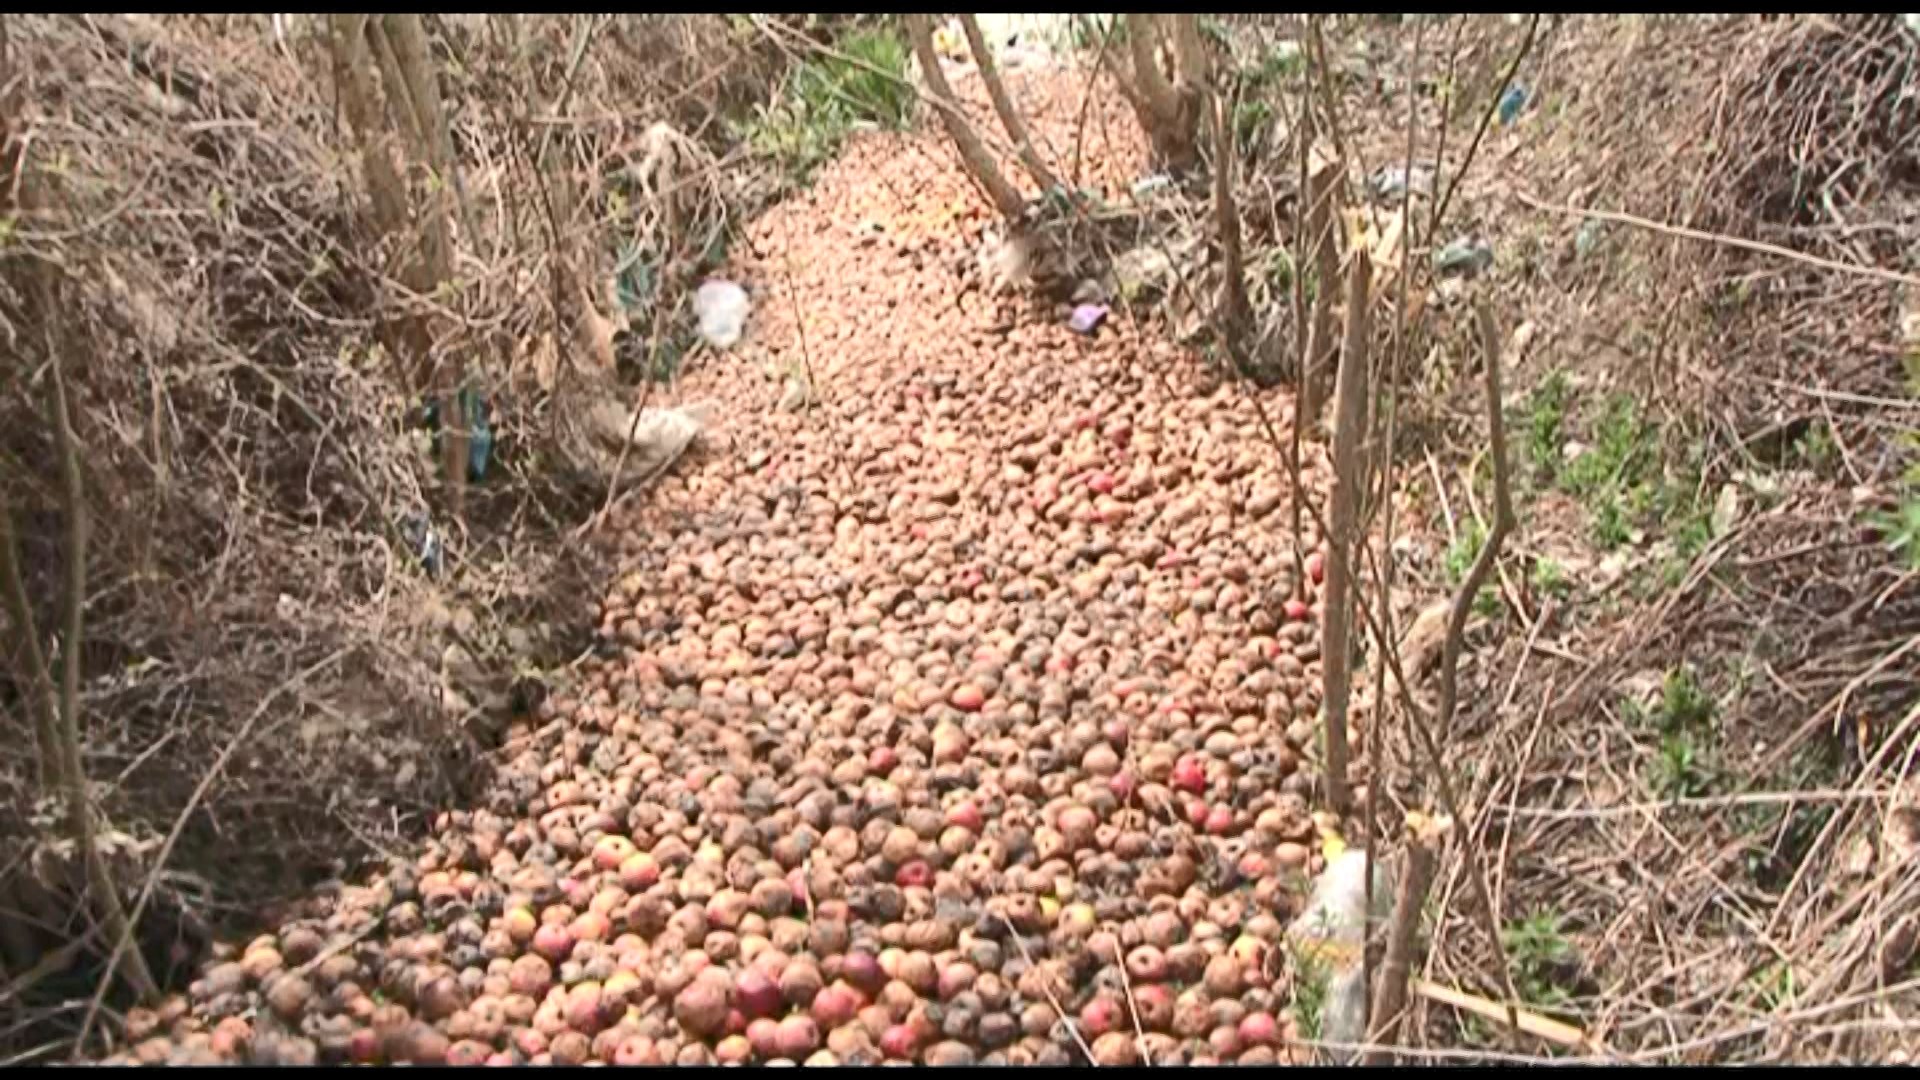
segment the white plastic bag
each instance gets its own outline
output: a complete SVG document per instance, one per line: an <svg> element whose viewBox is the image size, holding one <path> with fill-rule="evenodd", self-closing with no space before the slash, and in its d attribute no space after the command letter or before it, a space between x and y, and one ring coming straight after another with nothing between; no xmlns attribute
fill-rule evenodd
<svg viewBox="0 0 1920 1080"><path fill-rule="evenodd" d="M1329 863L1317 881L1304 911L1289 928L1288 935L1297 953L1312 957L1325 973L1327 995L1322 1015L1321 1040L1336 1044L1360 1044L1366 1040L1366 1002L1363 949L1369 918L1366 891L1366 851L1355 848L1343 851ZM1392 879L1383 863L1375 862L1372 922L1387 920L1392 906ZM1351 1055L1348 1051L1335 1051L1332 1056L1341 1064Z"/></svg>
<svg viewBox="0 0 1920 1080"><path fill-rule="evenodd" d="M715 279L702 283L694 298L694 310L699 322L699 331L703 339L716 349L729 349L741 339L751 307L750 299L740 286L730 281Z"/></svg>

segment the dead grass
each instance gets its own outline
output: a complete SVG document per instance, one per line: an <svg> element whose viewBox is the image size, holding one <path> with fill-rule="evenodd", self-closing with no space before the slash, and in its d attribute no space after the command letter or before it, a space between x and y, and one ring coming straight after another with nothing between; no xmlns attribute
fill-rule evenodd
<svg viewBox="0 0 1920 1080"><path fill-rule="evenodd" d="M733 192L683 168L665 190L634 183L651 125L673 124L686 146L727 148L720 114L765 90L768 60L721 19L643 17L596 26L597 44L568 72L578 22L546 17L438 23L434 29L464 190L455 288L426 298L398 285L404 242L381 249L362 225L363 194L333 102L323 22L295 19L279 38L265 17L7 16L5 43L22 109L8 119L6 215L0 218L0 467L41 625L51 625L63 549L53 446L38 409L49 346L21 291L29 271L51 264L63 283L73 404L93 522L83 694L87 767L123 882L161 885L140 937L155 969L186 971L213 929L270 917L272 903L400 849L441 806L475 802L487 781L485 756L513 714L581 652L592 622L577 610L600 556L566 535L606 494L605 463L576 455L579 403L621 393L615 376L555 345L550 260L561 237L587 249L603 281L616 260L608 235L646 249L665 310L716 254L659 244L667 219L704 243L723 230ZM0 747L0 872L13 946L87 940L62 839L31 789L30 739ZM383 325L424 309L444 328L436 348L469 358L469 388L486 407L494 448L474 470L464 519L444 515L432 461L433 430L403 393ZM557 221L524 178L549 132L584 191L574 216ZM11 665L0 678L0 721L25 720ZM67 984L56 970L8 999L29 1005ZM248 731L248 713L326 658ZM658 330L613 339L643 357ZM204 800L188 801L216 760L224 761ZM184 813L179 842L161 859L160 840ZM549 113L565 79L574 81L563 115ZM19 211L28 188L45 210ZM33 959L6 954L15 976Z"/></svg>
<svg viewBox="0 0 1920 1080"><path fill-rule="evenodd" d="M1920 44L1890 19L1568 19L1521 77L1532 96L1527 120L1490 137L1491 166L1464 187L1460 227L1486 228L1496 249L1495 287L1538 327L1540 344L1509 405L1525 419L1550 376L1568 388L1546 458L1576 448L1530 484L1520 549L1554 560L1560 596L1529 581L1537 564L1511 563L1500 613L1477 630L1479 701L1452 737L1471 770L1473 832L1496 857L1498 909L1509 927L1533 926L1530 1006L1580 1024L1614 1054L1643 1061L1884 1061L1911 1050L1913 929L1920 878L1908 856L1916 793L1906 780L1916 736L1920 583L1870 521L1894 496L1915 414L1901 375L1897 286L1710 244L1533 211L1513 196L1604 209L1791 247L1835 262L1912 271L1917 127L1911 99ZM1446 866L1426 977L1499 999L1499 982L1457 858ZM1414 494L1428 522L1485 499L1484 467L1434 435L1472 408L1432 369L1421 432L1439 465ZM1635 480L1610 487L1568 481L1578 450L1604 452L1610 400L1632 401L1643 423L1627 430ZM1430 1004L1422 1027L1431 1046L1540 1052L1463 1013ZM1437 580L1446 538L1429 533L1414 549ZM1620 515L1614 546L1597 542L1599 517Z"/></svg>

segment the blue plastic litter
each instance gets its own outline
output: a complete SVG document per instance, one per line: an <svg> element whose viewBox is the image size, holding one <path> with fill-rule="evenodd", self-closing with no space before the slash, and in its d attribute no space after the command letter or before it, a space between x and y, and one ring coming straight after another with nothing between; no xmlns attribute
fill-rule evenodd
<svg viewBox="0 0 1920 1080"><path fill-rule="evenodd" d="M1514 122L1529 102L1529 94L1525 87L1515 84L1501 99L1498 106L1500 120L1503 126L1510 125Z"/></svg>
<svg viewBox="0 0 1920 1080"><path fill-rule="evenodd" d="M484 480L494 446L494 435L487 417L488 403L483 397L469 390L463 392L469 430L469 478L473 483Z"/></svg>

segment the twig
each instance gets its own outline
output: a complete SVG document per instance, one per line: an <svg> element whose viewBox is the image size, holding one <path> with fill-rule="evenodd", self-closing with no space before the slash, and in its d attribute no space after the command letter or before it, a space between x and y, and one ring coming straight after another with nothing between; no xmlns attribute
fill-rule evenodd
<svg viewBox="0 0 1920 1080"><path fill-rule="evenodd" d="M1607 1055L1606 1049L1580 1029L1528 1010L1517 1009L1510 1003L1505 1006L1422 979L1415 979L1412 988L1421 997L1471 1013L1491 1022L1503 1023L1516 1030L1568 1048L1599 1056Z"/></svg>
<svg viewBox="0 0 1920 1080"><path fill-rule="evenodd" d="M1118 970L1135 1031L1137 1047L1144 1063L1149 1067L1153 1066L1151 1055L1145 1040L1145 1034L1137 1002L1123 956L1115 955L1115 966Z"/></svg>
<svg viewBox="0 0 1920 1080"><path fill-rule="evenodd" d="M1840 262L1773 244L1661 222L1621 212L1560 205L1540 200L1524 192L1515 191L1515 197L1534 209L1613 222L1676 237L1715 244L1786 259L1824 270L1855 275L1909 287L1920 287L1920 277L1874 266Z"/></svg>
<svg viewBox="0 0 1920 1080"><path fill-rule="evenodd" d="M109 963L109 969L128 953L134 930L153 895L161 873L173 849L192 815L223 770L227 762L251 732L258 721L283 694L302 685L313 676L337 662L354 647L344 646L285 681L267 694L234 734L199 781L160 847L141 893L127 922L120 932ZM73 1044L75 1061L82 1052L108 988L104 980L95 992Z"/></svg>
<svg viewBox="0 0 1920 1080"><path fill-rule="evenodd" d="M1369 1041L1381 1045L1361 1059L1363 1065L1375 1066L1391 1064L1393 1054L1388 1048L1397 1042L1407 1005L1413 951L1422 914L1431 883L1438 848L1450 823L1433 820L1421 814L1409 814L1407 824L1406 861L1396 897L1375 1003L1378 1008L1369 1010L1370 1026Z"/></svg>
<svg viewBox="0 0 1920 1080"><path fill-rule="evenodd" d="M960 14L959 19L992 105L1014 146L1018 160L1043 192L1060 186L1059 180L1038 154L1023 119L1013 102L973 14Z"/></svg>
<svg viewBox="0 0 1920 1080"><path fill-rule="evenodd" d="M1463 822L1446 761L1440 751L1433 729L1450 730L1457 702L1457 674L1466 623L1475 597L1499 556L1504 540L1516 522L1510 498L1500 376L1504 346L1490 308L1483 298L1475 305L1485 358L1487 398L1493 459L1494 524L1453 601L1442 649L1438 706L1432 724L1422 715L1413 725L1450 815ZM1483 865L1469 853L1469 875L1479 903L1484 926L1499 963L1499 975L1508 998L1509 1024L1518 1027L1517 994L1506 950L1499 933L1499 914L1494 908Z"/></svg>
<svg viewBox="0 0 1920 1080"><path fill-rule="evenodd" d="M1043 980L1042 988L1049 1002L1090 1065L1098 1066L1091 1050L1071 1016L1063 1006L1054 992L1049 980ZM1001 914L1000 919L1031 969L1038 968L1037 963L1018 930L1005 915Z"/></svg>
<svg viewBox="0 0 1920 1080"><path fill-rule="evenodd" d="M60 652L62 670L58 701L60 752L64 760L61 772L70 826L85 872L88 887L107 933L130 936L131 928L117 886L104 856L98 850L84 761L79 687L83 660L84 613L88 572L87 551L89 524L77 437L73 429L65 377L67 316L57 305L58 272L50 263L40 262L33 286L49 355L48 422L54 431L67 527L64 629ZM115 974L124 979L140 1000L152 1000L159 990L142 955L124 957L116 953L107 966L108 978L102 978L98 993L103 997Z"/></svg>

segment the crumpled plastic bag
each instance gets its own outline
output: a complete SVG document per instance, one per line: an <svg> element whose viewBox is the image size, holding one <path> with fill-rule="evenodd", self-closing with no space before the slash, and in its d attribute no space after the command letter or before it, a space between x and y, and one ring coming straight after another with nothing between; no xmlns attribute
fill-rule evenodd
<svg viewBox="0 0 1920 1080"><path fill-rule="evenodd" d="M663 471L682 455L702 433L715 408L711 402L701 402L679 407L642 409L637 418L630 408L617 401L602 401L590 410L588 419L594 434L616 450L631 439L632 447L627 459L630 466L643 476Z"/></svg>
<svg viewBox="0 0 1920 1080"><path fill-rule="evenodd" d="M702 284L696 292L693 304L701 337L716 349L729 349L741 339L751 307L751 302L746 292L738 284L720 279L713 279Z"/></svg>
<svg viewBox="0 0 1920 1080"><path fill-rule="evenodd" d="M1363 849L1350 848L1333 857L1315 883L1306 907L1288 929L1288 938L1297 953L1311 957L1326 973L1326 999L1322 1014L1321 1040L1336 1044L1361 1044L1367 1037L1365 970L1363 950L1369 918L1366 893L1367 855ZM1375 861L1372 922L1384 922L1390 915L1392 904L1392 877L1383 863ZM1352 1051L1332 1051L1332 1057L1343 1064Z"/></svg>

